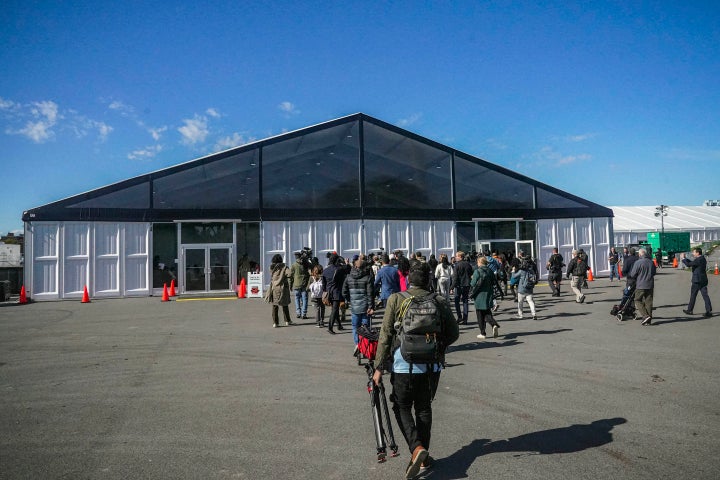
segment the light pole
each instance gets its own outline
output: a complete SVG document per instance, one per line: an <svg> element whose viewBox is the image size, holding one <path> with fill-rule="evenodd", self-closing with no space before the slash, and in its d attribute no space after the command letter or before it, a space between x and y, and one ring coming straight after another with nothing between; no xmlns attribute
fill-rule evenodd
<svg viewBox="0 0 720 480"><path fill-rule="evenodd" d="M655 214L654 212L655 217L660 217L661 221L661 230L660 245L661 253L664 249L664 217L668 215L668 206L664 205L661 205L656 208Z"/></svg>

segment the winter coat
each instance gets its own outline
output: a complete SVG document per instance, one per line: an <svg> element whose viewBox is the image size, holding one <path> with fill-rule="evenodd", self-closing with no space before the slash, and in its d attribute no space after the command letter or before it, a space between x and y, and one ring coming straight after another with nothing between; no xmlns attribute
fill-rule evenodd
<svg viewBox="0 0 720 480"><path fill-rule="evenodd" d="M291 297L290 294L290 283L291 273L284 263L271 264L271 281L270 286L272 298L271 302L273 305L286 306L290 304Z"/></svg>
<svg viewBox="0 0 720 480"><path fill-rule="evenodd" d="M455 263L453 267L452 288L465 287L470 285L471 278L473 274L473 269L469 262L465 260L460 260Z"/></svg>
<svg viewBox="0 0 720 480"><path fill-rule="evenodd" d="M479 291L473 299L476 310L490 310L493 306L493 287L495 279L495 274L488 266L484 265L474 271L470 283L471 291L475 290L475 286L479 284Z"/></svg>
<svg viewBox="0 0 720 480"><path fill-rule="evenodd" d="M343 284L347 275L347 270L345 265L338 266L330 264L324 269L323 274L325 281L325 291L329 292L330 301L343 301L342 290Z"/></svg>
<svg viewBox="0 0 720 480"><path fill-rule="evenodd" d="M308 288L310 277L309 271L303 263L297 260L291 267L292 278L291 287L293 289L305 290Z"/></svg>
<svg viewBox="0 0 720 480"><path fill-rule="evenodd" d="M706 270L707 268L707 259L701 255L691 260L685 257L682 261L685 266L692 268L692 278L691 283L697 284L701 287L707 286L709 281Z"/></svg>
<svg viewBox="0 0 720 480"><path fill-rule="evenodd" d="M400 291L400 279L398 269L389 265L384 265L378 272L374 284L376 290L381 285L380 299L384 300L390 297L392 294Z"/></svg>
<svg viewBox="0 0 720 480"><path fill-rule="evenodd" d="M371 274L367 269L361 269L353 268L348 276L347 276L343 285L343 296L346 302L350 303L351 314L364 314L373 306L374 290Z"/></svg>
<svg viewBox="0 0 720 480"><path fill-rule="evenodd" d="M654 287L654 277L656 273L656 268L652 260L647 257L640 257L634 264L627 278L631 278L635 279L637 289L642 290L652 290Z"/></svg>
<svg viewBox="0 0 720 480"><path fill-rule="evenodd" d="M529 287L527 283L528 270L524 269L521 269L512 274L512 279L517 279L517 283L518 293L525 295L532 295L534 287ZM537 271L536 274L537 277Z"/></svg>

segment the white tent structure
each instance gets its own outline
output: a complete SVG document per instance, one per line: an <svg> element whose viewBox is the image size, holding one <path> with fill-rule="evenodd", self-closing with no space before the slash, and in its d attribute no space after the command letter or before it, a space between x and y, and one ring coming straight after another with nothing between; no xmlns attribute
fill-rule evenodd
<svg viewBox="0 0 720 480"><path fill-rule="evenodd" d="M659 206L614 206L609 208L614 212L613 228L614 232L614 243L617 247L646 240L648 232L658 232L662 230L669 232L690 232L692 245L700 244L706 242L720 241L720 206L666 206L667 215L661 218L655 215Z"/></svg>

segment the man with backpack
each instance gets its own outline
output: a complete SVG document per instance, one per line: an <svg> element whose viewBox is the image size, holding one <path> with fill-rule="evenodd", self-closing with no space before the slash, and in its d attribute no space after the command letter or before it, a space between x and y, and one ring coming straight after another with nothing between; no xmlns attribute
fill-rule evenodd
<svg viewBox="0 0 720 480"><path fill-rule="evenodd" d="M585 301L585 296L582 292L583 284L586 279L587 271L589 267L580 251L573 250L573 258L567 268L566 278L571 278L571 287L576 296L576 303L582 303Z"/></svg>
<svg viewBox="0 0 720 480"><path fill-rule="evenodd" d="M548 275L548 280L553 293L552 294L553 297L560 297L560 288L562 277L562 268L565 266L562 255L558 253L558 248L553 248L553 252L547 263Z"/></svg>
<svg viewBox="0 0 720 480"><path fill-rule="evenodd" d="M421 468L431 466L432 459L429 455L432 421L432 410L431 403L437 390L445 349L459 338L459 328L444 297L426 291L431 269L426 263L421 263L408 274L410 287L407 291L393 294L388 300L379 337L376 359L376 369L373 376L375 384L380 384L385 363L389 360L393 390L390 397L396 419L411 452L411 459L406 470L406 479L411 479L419 473Z"/></svg>

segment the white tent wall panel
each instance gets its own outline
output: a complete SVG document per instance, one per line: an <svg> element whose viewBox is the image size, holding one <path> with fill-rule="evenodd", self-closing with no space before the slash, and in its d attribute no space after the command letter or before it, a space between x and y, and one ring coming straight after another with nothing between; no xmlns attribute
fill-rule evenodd
<svg viewBox="0 0 720 480"><path fill-rule="evenodd" d="M438 221L434 223L434 253L436 254L436 258L439 260L441 254L445 253L450 259L454 253L456 245L455 240L455 226L454 222L448 221Z"/></svg>
<svg viewBox="0 0 720 480"><path fill-rule="evenodd" d="M594 254L594 265L592 268L593 275L609 275L610 269L608 259L610 247L609 241L610 233L609 228L610 224L608 218L593 218L592 221L593 228L592 233L593 235L592 242L594 246L593 250Z"/></svg>
<svg viewBox="0 0 720 480"><path fill-rule="evenodd" d="M29 293L33 299L57 299L59 287L59 271L58 267L60 242L60 225L55 223L31 224L26 228L26 232L30 238L31 250L29 259L32 263L31 268L26 268L24 283L31 286Z"/></svg>
<svg viewBox="0 0 720 480"><path fill-rule="evenodd" d="M426 258L429 258L430 254L434 252L432 238L432 222L428 221L410 221L411 238L410 255L414 255L415 252L420 251Z"/></svg>
<svg viewBox="0 0 720 480"><path fill-rule="evenodd" d="M552 254L552 250L557 247L557 222L554 220L538 220L537 225L538 231L539 257L536 262L539 269L541 278L547 278L548 274L548 271L546 267L547 260Z"/></svg>
<svg viewBox="0 0 720 480"><path fill-rule="evenodd" d="M287 263L287 248L286 235L288 228L285 222L280 221L278 222L264 222L261 236L264 250L262 272L264 273L263 278L263 283L268 286L271 280L270 273L271 258L276 254L280 254Z"/></svg>
<svg viewBox="0 0 720 480"><path fill-rule="evenodd" d="M409 240L409 226L407 221L388 221L388 229L387 227L389 245L388 252L392 252L397 250L401 250L408 254L410 249Z"/></svg>
<svg viewBox="0 0 720 480"><path fill-rule="evenodd" d="M94 235L95 236L94 269L94 285L88 286L93 296L118 296L120 293L119 285L120 281L119 277L120 273L119 262L120 264L120 247L119 243L120 237L120 231L119 224L113 223L96 223Z"/></svg>
<svg viewBox="0 0 720 480"><path fill-rule="evenodd" d="M387 253L387 242L385 233L386 231L386 222L381 220L368 220L364 222L364 232L366 251L375 251L381 248Z"/></svg>
<svg viewBox="0 0 720 480"><path fill-rule="evenodd" d="M81 296L89 280L89 266L90 238L91 232L89 223L66 223L62 225L63 239L62 247L63 255L62 269L63 275L62 289L63 297L76 295Z"/></svg>
<svg viewBox="0 0 720 480"><path fill-rule="evenodd" d="M343 256L345 258L350 258L354 255L362 253L362 244L361 240L362 236L362 223L358 220L352 220L348 221L339 221L339 226L340 248L337 250L339 255Z"/></svg>
<svg viewBox="0 0 720 480"><path fill-rule="evenodd" d="M150 276L149 260L150 238L150 223L136 223L134 224L124 224L124 252L125 258L124 263L125 295L149 295Z"/></svg>

